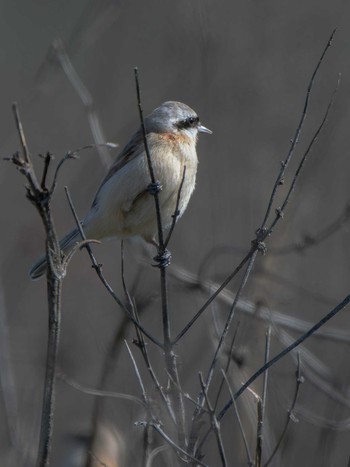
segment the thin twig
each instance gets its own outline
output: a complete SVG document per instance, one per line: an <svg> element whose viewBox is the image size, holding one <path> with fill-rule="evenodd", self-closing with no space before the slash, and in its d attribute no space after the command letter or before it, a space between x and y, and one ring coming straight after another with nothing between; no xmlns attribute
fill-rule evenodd
<svg viewBox="0 0 350 467"><path fill-rule="evenodd" d="M151 155L149 149L146 130L144 121L140 86L139 82L138 69L139 68L135 67L134 72L136 86L137 100L138 107L142 133L145 151L151 182L154 186L156 184L156 180L154 171L152 163ZM164 246L163 231L161 215L159 196L158 190L154 190L154 195L158 230L159 250Z"/></svg>
<svg viewBox="0 0 350 467"><path fill-rule="evenodd" d="M15 102L12 107L18 134L22 148L22 156L17 153L10 159L26 178L29 185L27 189L27 197L36 208L40 215L46 232L46 254L48 259L47 278L48 312L48 336L44 388L38 451L36 467L48 467L50 463L50 457L54 424L57 359L60 336L61 306L61 296L62 280L64 276L62 269L61 253L55 229L50 203L52 195L38 182L29 153L17 105ZM46 182L46 175L51 158L47 156L41 181Z"/></svg>
<svg viewBox="0 0 350 467"><path fill-rule="evenodd" d="M293 139L292 138L291 147L286 158L281 164L281 168L276 180L270 197L265 215L260 227L257 231L255 240L253 240L251 249L232 273L228 276L217 290L216 290L174 340L174 343L178 342L200 316L208 307L211 303L221 292L258 250L264 253L265 249L264 241L271 234L273 229L277 223L283 216L283 208L276 209L276 215L269 228L266 228L266 223L269 217L276 194L278 188L283 181L284 174L294 153L295 145L296 147L304 122L309 104L309 100L316 76L326 54L332 42L335 33L335 29L331 35L313 72L307 89L303 111ZM334 98L334 92L324 118L318 130L317 130L307 151L309 152L317 138L325 122ZM285 199L284 207L286 207L295 184L294 178L292 185ZM302 169L305 158L300 165ZM297 169L299 175L301 171Z"/></svg>
<svg viewBox="0 0 350 467"><path fill-rule="evenodd" d="M102 272L102 265L97 262L90 246L88 242L84 247L87 251L91 260L93 267L97 274L100 280L107 290L112 297L121 308L125 312L128 317L149 339L160 348L163 348L163 345L142 326L132 315L129 310L119 298L114 291L104 276ZM76 212L69 192L68 187L65 187L65 191L68 202L80 234L83 240L87 240L81 224L78 217Z"/></svg>
<svg viewBox="0 0 350 467"><path fill-rule="evenodd" d="M208 413L207 409L206 409L203 407L194 399L180 387L177 386L177 389L182 393L183 397L191 402L195 407L202 408L205 413ZM177 383L172 380L170 375L168 374L169 379L171 379L173 383L173 384L177 385L175 384Z"/></svg>
<svg viewBox="0 0 350 467"><path fill-rule="evenodd" d="M301 344L298 349L300 356L303 360L304 372L307 377L309 383L313 384L317 390L323 392L329 399L341 404L348 410L350 407L350 389L345 390L334 386L334 375L324 363L324 361L318 358ZM293 338L286 332L282 330L279 330L276 335L278 339L284 346L288 346L293 342ZM291 354L291 358L297 363L297 356L294 350Z"/></svg>
<svg viewBox="0 0 350 467"><path fill-rule="evenodd" d="M207 386L203 379L203 376L201 372L199 372L199 378L202 392L204 395L205 400L208 410L212 427L216 437L219 452L222 465L224 467L228 466L224 448L221 433L220 424L217 420L213 407L209 399L207 392L208 387Z"/></svg>
<svg viewBox="0 0 350 467"><path fill-rule="evenodd" d="M78 153L85 150L90 149L94 149L100 147L100 146L113 149L117 147L118 145L114 143L110 142L105 142L107 143L85 145L74 150L72 150L68 151L62 159L61 159L56 168L53 178L52 186L51 187L50 192L53 192L55 190L59 173L62 167L67 160L78 159Z"/></svg>
<svg viewBox="0 0 350 467"><path fill-rule="evenodd" d="M298 361L297 359L298 364L296 374L296 386L294 396L291 407L288 411L287 419L285 425L273 451L268 459L264 465L264 467L268 467L271 462L276 454L284 438L288 428L290 422L294 417L293 413L297 400L301 384L305 381L301 373L301 368L300 355L298 351Z"/></svg>
<svg viewBox="0 0 350 467"><path fill-rule="evenodd" d="M15 121L22 149L22 153L24 158L25 163L32 165L30 158L25 136L23 129L22 123L20 117L17 104L15 101L12 105L13 113L14 113Z"/></svg>
<svg viewBox="0 0 350 467"><path fill-rule="evenodd" d="M268 371L267 369L264 374L263 390L261 400L259 397L257 408L258 419L257 424L257 432L256 436L257 440L256 444L255 467L261 467L262 463L262 457L263 435L263 428L265 411L267 391ZM269 327L266 333L265 345L265 349L264 364L268 362L269 358L270 348L271 328Z"/></svg>
<svg viewBox="0 0 350 467"><path fill-rule="evenodd" d="M227 374L222 368L221 373L222 371L223 378L227 385L229 393L233 401L233 405L234 409L237 419L239 427L241 433L245 448L248 460L248 465L249 467L253 467L254 463L250 454L248 441L244 429L241 418L239 414L239 413L236 401L234 399L234 394L230 384L228 380Z"/></svg>
<svg viewBox="0 0 350 467"><path fill-rule="evenodd" d="M152 188L151 192L154 196L158 235L158 256L156 257L160 270L160 282L162 306L163 344L166 370L177 384L177 386L181 386L179 380L176 356L173 349L173 344L171 338L170 322L168 310L167 281L166 269L169 263L166 259L167 252L164 241L159 195L161 187L160 182L156 180L148 144L147 135L143 114L140 85L137 66L134 71L136 87L137 101L144 145ZM180 444L185 445L185 418L184 403L182 393L171 383L172 386L169 392L169 396L171 403L177 421ZM181 185L179 191L181 191ZM177 215L175 211L174 215Z"/></svg>
<svg viewBox="0 0 350 467"><path fill-rule="evenodd" d="M240 396L259 376L293 350L325 324L348 305L350 301L350 294L345 297L345 299L341 302L311 328L296 340L293 343L278 354L253 374L229 400L217 416L217 417L220 422L232 405L234 400L237 400ZM203 437L200 446L202 446L206 441L212 430L210 427Z"/></svg>
<svg viewBox="0 0 350 467"><path fill-rule="evenodd" d="M295 173L287 194L281 207L276 209L276 214L275 218L268 229L268 232L272 232L280 216L282 216L289 202L291 195L294 190L297 180L310 152L319 136L327 120L330 111L333 105L335 96L338 90L340 82L340 75L336 86L332 94L324 115L322 120L319 126L313 136L306 150L303 155Z"/></svg>
<svg viewBox="0 0 350 467"><path fill-rule="evenodd" d="M44 158L44 168L40 185L42 190L45 190L46 188L46 183L49 166L53 158L53 155L49 152L47 152L45 157Z"/></svg>
<svg viewBox="0 0 350 467"><path fill-rule="evenodd" d="M176 422L174 413L164 392L153 369L148 353L147 346L142 333L139 328L135 324L135 331L137 335L137 339L136 344L140 350L148 371L155 386L164 404L168 410L170 416L174 423ZM125 276L124 257L124 243L125 242L121 241L121 275L124 292L129 304L129 307L136 321L139 323L139 319L136 307L130 295L129 291L127 287Z"/></svg>
<svg viewBox="0 0 350 467"><path fill-rule="evenodd" d="M235 310L239 299L248 279L253 267L258 251L255 251L249 261L245 272L243 278L237 291L233 302L231 307L230 312L221 335L217 346L209 369L207 375L205 382L207 388L210 386L218 359L219 355L222 350L226 337L233 319ZM191 432L191 439L194 440L195 438L194 434L198 429L198 425L197 421L200 414L200 410L196 409L193 418ZM199 404L203 406L204 400L204 396L203 391L199 396ZM200 443L196 451L199 452L204 443ZM195 447L193 446L189 446L190 449Z"/></svg>
<svg viewBox="0 0 350 467"><path fill-rule="evenodd" d="M282 351L264 365L249 378L234 395L235 400L262 374L269 368L275 364L298 346L317 331L321 327L325 324L348 305L350 301L350 293L342 301L320 320L305 333L297 339L289 346ZM223 408L220 412L218 416L218 420L221 420L228 410L232 404L232 399L230 399Z"/></svg>
<svg viewBox="0 0 350 467"><path fill-rule="evenodd" d="M257 467L261 467L262 465L262 435L263 415L262 400L259 398L257 402L257 438L255 454L255 466Z"/></svg>
<svg viewBox="0 0 350 467"><path fill-rule="evenodd" d="M232 339L229 351L227 355L227 359L226 363L225 370L221 369L222 373L224 370L224 374L227 375L232 361L232 356L236 339L236 338L240 324L240 322L238 322ZM214 406L214 410L218 409L217 408L220 397L225 381L225 380L224 376L223 376L218 389Z"/></svg>
<svg viewBox="0 0 350 467"><path fill-rule="evenodd" d="M287 168L292 157L296 146L298 142L308 110L310 97L316 76L321 65L328 50L332 43L336 30L334 29L329 39L313 72L310 80L308 85L303 109L298 126L297 126L295 134L291 141L291 145L289 151L285 160L281 163L281 167L280 171L273 188L265 215L263 221L259 230L263 230L266 226L267 221L271 212L273 203L276 196L277 189L280 186Z"/></svg>
<svg viewBox="0 0 350 467"><path fill-rule="evenodd" d="M271 311L265 306L259 305L257 314L257 303L244 299L240 299L237 305L237 311L252 317L257 320L265 321L268 324L271 320L279 327L287 328L294 331L304 332L311 327L313 323L276 311ZM195 274L189 272L183 268L175 266L169 271L171 275L192 290L196 287L198 290L209 291L220 286L219 284L209 280L202 280ZM337 328L333 329L321 329L314 337L318 339L327 339L343 343L349 346L350 340L350 333L343 329ZM235 294L226 288L220 295L219 299L228 304L232 304ZM313 297L312 297L330 306L333 302L324 296ZM307 290L301 289L296 285L291 284L298 290L303 290L306 294ZM269 271L264 271L264 275L273 275Z"/></svg>
<svg viewBox="0 0 350 467"><path fill-rule="evenodd" d="M150 408L149 405L148 398L142 378L137 366L135 359L128 344L126 340L124 340L124 342L128 352L133 364L137 378L139 382L141 388L143 399L146 405Z"/></svg>
<svg viewBox="0 0 350 467"><path fill-rule="evenodd" d="M179 207L180 199L184 181L185 180L186 170L186 165L184 165L183 173L180 185L178 190L176 204L175 210L173 215L172 216L172 222L166 239L164 243L164 248L166 249L172 236L176 223L177 220L180 214Z"/></svg>
<svg viewBox="0 0 350 467"><path fill-rule="evenodd" d="M174 449L177 454L182 453L185 457L185 462L188 463L186 459L192 460L195 464L196 465L200 465L204 467L209 467L208 465L204 463L200 460L194 457L189 454L172 440L162 429L160 425L152 422L151 423L145 422L138 422L137 425L144 425L148 424L153 427L158 434Z"/></svg>
<svg viewBox="0 0 350 467"><path fill-rule="evenodd" d="M257 433L256 460L256 467L261 467L262 457L263 435L263 429L265 413L267 393L268 373L267 369L264 374L263 389L261 400L261 404L258 402L258 418ZM266 333L265 345L265 349L264 364L268 363L270 353L271 333L271 328L270 325Z"/></svg>
<svg viewBox="0 0 350 467"><path fill-rule="evenodd" d="M318 232L314 234L310 234L304 235L301 241L292 244L279 247L269 247L269 253L277 256L281 255L285 255L293 253L302 253L309 249L317 246L321 243L340 230L350 219L350 205L346 205L340 215L333 221L328 225Z"/></svg>
<svg viewBox="0 0 350 467"><path fill-rule="evenodd" d="M178 334L173 341L174 344L177 344L178 342L188 331L201 315L217 297L226 287L231 281L238 273L249 260L255 250L251 249L231 274L227 277L210 297L202 306L194 316L187 324Z"/></svg>

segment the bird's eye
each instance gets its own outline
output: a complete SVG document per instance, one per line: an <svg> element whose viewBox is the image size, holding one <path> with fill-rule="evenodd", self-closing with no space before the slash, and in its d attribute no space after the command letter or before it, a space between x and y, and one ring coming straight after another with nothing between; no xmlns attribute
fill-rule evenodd
<svg viewBox="0 0 350 467"><path fill-rule="evenodd" d="M199 121L199 118L197 117L188 117L187 120L187 124L189 127L193 127L197 125Z"/></svg>
<svg viewBox="0 0 350 467"><path fill-rule="evenodd" d="M188 117L186 119L179 121L176 125L179 130L186 129L193 127L194 127L198 124L199 120L199 118L197 117Z"/></svg>

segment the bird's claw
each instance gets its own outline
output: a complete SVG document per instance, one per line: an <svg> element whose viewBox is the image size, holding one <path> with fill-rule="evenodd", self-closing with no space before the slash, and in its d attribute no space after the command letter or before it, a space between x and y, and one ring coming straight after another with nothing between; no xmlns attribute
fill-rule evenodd
<svg viewBox="0 0 350 467"><path fill-rule="evenodd" d="M165 249L161 254L159 254L153 258L156 263L152 266L157 267L163 269L170 265L171 256L171 252L169 250Z"/></svg>
<svg viewBox="0 0 350 467"><path fill-rule="evenodd" d="M149 193L152 195L154 195L158 193L162 190L162 186L160 182L158 180L153 183L150 183L147 188L148 193Z"/></svg>

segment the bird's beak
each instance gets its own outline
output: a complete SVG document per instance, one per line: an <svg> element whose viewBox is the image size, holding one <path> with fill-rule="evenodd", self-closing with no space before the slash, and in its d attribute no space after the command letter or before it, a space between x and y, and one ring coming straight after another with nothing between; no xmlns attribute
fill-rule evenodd
<svg viewBox="0 0 350 467"><path fill-rule="evenodd" d="M205 127L201 124L198 127L198 131L201 132L210 134L214 133L211 130Z"/></svg>

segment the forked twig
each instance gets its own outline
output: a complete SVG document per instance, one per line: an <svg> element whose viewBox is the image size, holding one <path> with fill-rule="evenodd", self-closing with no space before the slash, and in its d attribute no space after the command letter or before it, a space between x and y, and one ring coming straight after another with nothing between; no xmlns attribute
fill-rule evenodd
<svg viewBox="0 0 350 467"><path fill-rule="evenodd" d="M262 223L260 229L261 232L265 227L272 209L273 203L275 199L277 191L282 182L287 168L290 162L299 139L308 110L310 97L316 76L326 54L328 50L332 43L336 30L335 28L332 32L330 37L313 72L310 80L308 85L303 109L298 126L297 126L295 134L291 141L291 145L287 156L283 162L281 162L281 168L271 193L266 212Z"/></svg>
<svg viewBox="0 0 350 467"><path fill-rule="evenodd" d="M335 32L335 29L331 35L312 74L307 90L301 118L296 130L295 136L292 140L290 149L285 160L282 162L280 171L276 179L261 226L257 230L255 239L253 240L251 248L240 263L235 269L223 282L202 306L196 314L177 336L174 340L175 344L187 333L194 323L209 306L212 302L232 280L257 251L264 253L266 248L264 242L269 235L271 235L273 229L283 216L285 207L287 206L291 194L294 188L295 182L299 175L308 154L313 146L325 123L330 109L333 103L335 93L338 88L339 80L332 96L324 117L299 165L296 176L294 177L291 185L283 204L282 208L277 208L275 212L275 218L267 229L266 223L270 215L273 203L275 199L277 190L283 179L285 172L294 153L294 150L299 138L305 119L307 110L309 105L309 100L316 76L327 52L332 43Z"/></svg>
<svg viewBox="0 0 350 467"><path fill-rule="evenodd" d="M17 105L15 102L12 107L16 125L22 149L22 157L18 152L9 159L26 178L28 183L27 196L40 214L46 233L46 254L48 259L47 278L48 302L48 336L44 387L38 452L36 467L48 467L50 462L55 410L55 393L56 385L57 359L60 336L61 306L61 290L64 273L62 269L61 253L55 229L50 203L52 195L45 187L47 170L52 157L46 157L42 179L42 184L38 182L29 153Z"/></svg>

